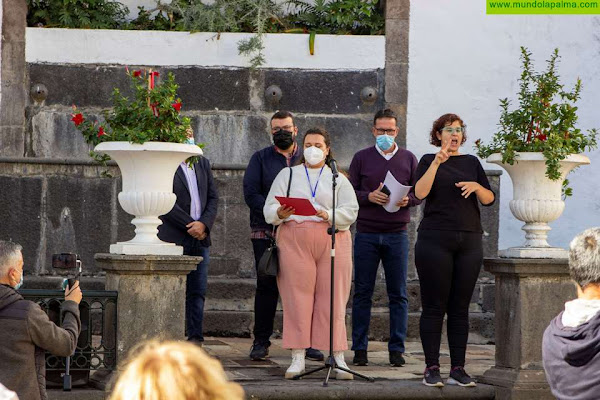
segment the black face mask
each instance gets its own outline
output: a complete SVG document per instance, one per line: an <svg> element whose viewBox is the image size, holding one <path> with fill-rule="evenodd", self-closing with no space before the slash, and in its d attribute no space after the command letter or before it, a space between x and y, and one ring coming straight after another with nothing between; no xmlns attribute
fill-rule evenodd
<svg viewBox="0 0 600 400"><path fill-rule="evenodd" d="M273 139L275 146L282 150L286 150L292 146L294 141L292 132L287 130L279 129L273 135Z"/></svg>

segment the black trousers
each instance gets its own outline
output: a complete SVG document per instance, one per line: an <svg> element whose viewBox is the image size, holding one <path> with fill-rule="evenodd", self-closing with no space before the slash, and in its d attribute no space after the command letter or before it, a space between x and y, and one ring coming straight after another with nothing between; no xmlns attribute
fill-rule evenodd
<svg viewBox="0 0 600 400"><path fill-rule="evenodd" d="M421 230L418 234L415 250L415 261L420 283L421 292L422 312L420 320L420 334L427 366L439 365L440 344L444 315L447 314L447 331L452 367L464 366L469 327L469 306L483 260L482 241L482 234L474 232L431 230Z"/></svg>
<svg viewBox="0 0 600 400"><path fill-rule="evenodd" d="M263 344L270 345L270 337L273 332L273 326L279 295L276 277L260 276L257 275L257 284L254 307L254 327L253 331L254 337L254 342ZM257 270L259 261L263 254L269 246L270 242L268 239L252 239L253 248L255 259L255 267Z"/></svg>

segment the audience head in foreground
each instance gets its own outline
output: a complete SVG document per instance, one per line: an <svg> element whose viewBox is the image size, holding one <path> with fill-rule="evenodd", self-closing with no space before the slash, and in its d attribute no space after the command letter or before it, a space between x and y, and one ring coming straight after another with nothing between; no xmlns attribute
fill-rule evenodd
<svg viewBox="0 0 600 400"><path fill-rule="evenodd" d="M558 399L581 400L598 398L598 389L600 385L600 227L588 229L576 236L570 244L569 263L570 274L577 286L577 299L565 303L565 310L556 317L545 331L542 343L544 367L552 392Z"/></svg>
<svg viewBox="0 0 600 400"><path fill-rule="evenodd" d="M228 382L224 371L220 363L206 354L201 348L193 344L184 342L166 342L150 341L134 352L132 357L126 364L116 383L110 400L244 400L244 390L236 383Z"/></svg>

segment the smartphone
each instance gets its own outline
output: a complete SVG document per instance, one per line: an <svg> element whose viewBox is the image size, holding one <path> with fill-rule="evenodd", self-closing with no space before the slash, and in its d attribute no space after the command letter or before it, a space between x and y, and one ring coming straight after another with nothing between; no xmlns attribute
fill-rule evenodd
<svg viewBox="0 0 600 400"><path fill-rule="evenodd" d="M388 189L386 185L384 185L381 190L381 192L382 192L388 196L391 194L390 190Z"/></svg>

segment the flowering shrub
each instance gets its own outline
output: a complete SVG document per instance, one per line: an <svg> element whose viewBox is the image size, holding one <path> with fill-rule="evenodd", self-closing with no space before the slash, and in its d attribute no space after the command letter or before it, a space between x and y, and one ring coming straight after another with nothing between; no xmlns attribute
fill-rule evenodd
<svg viewBox="0 0 600 400"><path fill-rule="evenodd" d="M134 90L133 100L123 96L117 87L113 92L113 108L103 113L104 121L98 121L87 117L73 104L72 121L81 132L87 143L94 145L107 141L126 141L140 144L148 141L184 143L191 132L190 119L181 115L182 102L176 93L178 86L175 82L174 75L170 72L164 81L158 83L159 73L155 71L138 70L130 71L126 69ZM109 158L91 152L92 157L99 161L105 161Z"/></svg>
<svg viewBox="0 0 600 400"><path fill-rule="evenodd" d="M571 154L576 154L596 148L597 129L592 129L585 133L575 126L578 118L575 104L580 96L582 80L578 79L572 91L565 91L556 72L556 64L559 57L557 48L547 62L548 66L546 71L539 73L533 72L531 54L526 48L521 47L521 55L523 70L520 78L519 105L515 110L509 111L510 102L506 98L499 101L502 110L499 124L500 130L494 134L491 144L485 145L478 139L475 144L478 157L485 158L494 153L501 153L503 163L513 165L517 152L542 152L546 160L546 176L552 180L560 180L560 166L559 162ZM570 196L572 192L566 179L563 183L563 192L565 196Z"/></svg>

